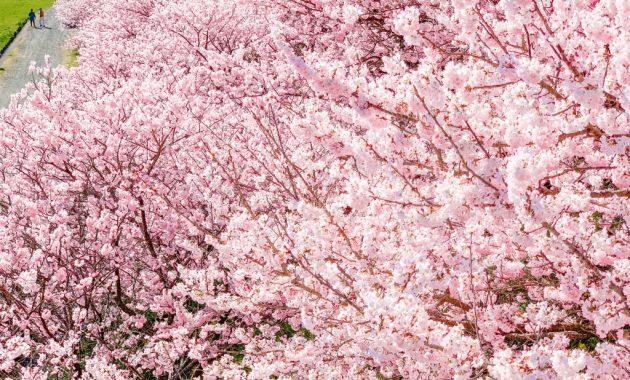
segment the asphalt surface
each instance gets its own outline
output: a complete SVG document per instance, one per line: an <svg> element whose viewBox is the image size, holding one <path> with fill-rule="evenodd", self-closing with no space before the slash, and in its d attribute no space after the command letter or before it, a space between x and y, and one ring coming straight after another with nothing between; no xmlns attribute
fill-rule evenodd
<svg viewBox="0 0 630 380"><path fill-rule="evenodd" d="M33 76L28 71L31 61L36 61L38 66L44 66L45 54L50 56L52 68L64 63L64 44L68 35L68 30L63 28L57 19L55 9L51 8L47 11L44 19L47 28L32 28L28 22L6 52L0 59L0 108L4 108L9 104L12 94L20 91L28 82L33 80ZM39 15L36 20L36 25L39 26Z"/></svg>

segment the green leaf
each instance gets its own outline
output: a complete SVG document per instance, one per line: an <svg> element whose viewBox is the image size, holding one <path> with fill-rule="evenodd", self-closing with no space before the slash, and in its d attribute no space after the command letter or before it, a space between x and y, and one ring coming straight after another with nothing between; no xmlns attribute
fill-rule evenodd
<svg viewBox="0 0 630 380"><path fill-rule="evenodd" d="M187 311L188 311L194 314L195 313L204 309L205 309L205 304L202 304L196 301L189 297L187 297L185 302L184 305Z"/></svg>
<svg viewBox="0 0 630 380"><path fill-rule="evenodd" d="M91 356L95 347L96 347L97 342L90 339L86 337L82 337L79 342L79 350L78 354L79 358L83 358Z"/></svg>
<svg viewBox="0 0 630 380"><path fill-rule="evenodd" d="M234 361L239 364L241 364L245 356L245 354L241 353L237 353L239 354L233 354Z"/></svg>
<svg viewBox="0 0 630 380"><path fill-rule="evenodd" d="M303 327L300 328L300 333L307 341L311 341L315 340L316 336L311 332L307 329Z"/></svg>
<svg viewBox="0 0 630 380"><path fill-rule="evenodd" d="M602 182L602 189L607 190L615 190L619 188L614 184L612 180L608 178L604 178Z"/></svg>
<svg viewBox="0 0 630 380"><path fill-rule="evenodd" d="M286 337L288 339L292 338L296 333L296 331L292 328L288 322L284 321L280 323L280 331L279 331L275 334L276 338L276 341L281 341L282 337Z"/></svg>
<svg viewBox="0 0 630 380"><path fill-rule="evenodd" d="M602 220L603 216L604 215L600 212L596 211L591 215L591 219L596 222L598 222Z"/></svg>
<svg viewBox="0 0 630 380"><path fill-rule="evenodd" d="M149 309L147 309L144 314L144 315L148 322L152 324L156 322L158 317L158 314L155 312Z"/></svg>
<svg viewBox="0 0 630 380"><path fill-rule="evenodd" d="M586 339L573 339L570 341L569 348L572 349L578 349L590 352L593 352L596 348L597 344L601 341L596 337L590 337Z"/></svg>
<svg viewBox="0 0 630 380"><path fill-rule="evenodd" d="M620 215L616 215L612 220L610 228L611 232L614 232L620 228L625 222L624 218Z"/></svg>

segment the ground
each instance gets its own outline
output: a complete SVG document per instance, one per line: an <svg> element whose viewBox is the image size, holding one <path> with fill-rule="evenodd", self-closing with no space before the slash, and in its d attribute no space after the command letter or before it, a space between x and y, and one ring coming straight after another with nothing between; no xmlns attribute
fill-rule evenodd
<svg viewBox="0 0 630 380"><path fill-rule="evenodd" d="M49 8L54 2L54 0L0 0L0 49L6 45L17 29L21 21L26 20L30 9L38 10L40 8Z"/></svg>
<svg viewBox="0 0 630 380"><path fill-rule="evenodd" d="M12 94L20 91L28 81L33 80L28 71L31 61L35 61L39 65L43 65L45 55L50 55L53 68L64 63L70 65L69 59L74 60L79 53L71 51L64 51L64 44L68 34L68 30L62 29L60 23L57 19L55 10L51 7L46 14L46 23L49 28L41 29L34 29L29 26L25 27L5 54L0 60L0 108L7 106ZM4 0L0 0L0 7L4 7ZM7 0L13 3L14 0Z"/></svg>

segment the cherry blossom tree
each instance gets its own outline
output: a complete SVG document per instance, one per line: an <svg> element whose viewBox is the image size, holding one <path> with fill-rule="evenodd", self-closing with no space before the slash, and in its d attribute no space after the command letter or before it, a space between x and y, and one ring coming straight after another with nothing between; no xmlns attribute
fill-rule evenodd
<svg viewBox="0 0 630 380"><path fill-rule="evenodd" d="M0 113L2 180L0 190L0 365L1 376L17 378L270 379L335 378L418 379L447 378L546 378L621 379L629 377L630 160L630 3L624 0L393 0L384 2L365 0L57 0L58 15L77 29L70 44L80 49L79 68L31 67L36 79Z"/></svg>

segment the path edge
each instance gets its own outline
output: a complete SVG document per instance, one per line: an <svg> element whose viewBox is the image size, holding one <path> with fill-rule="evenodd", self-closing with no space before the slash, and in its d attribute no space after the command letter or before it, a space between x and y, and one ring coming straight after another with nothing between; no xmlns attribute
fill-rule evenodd
<svg viewBox="0 0 630 380"><path fill-rule="evenodd" d="M27 19L23 19L20 23L17 30L14 33L5 46L0 49L0 58L4 55L24 27L27 23Z"/></svg>

